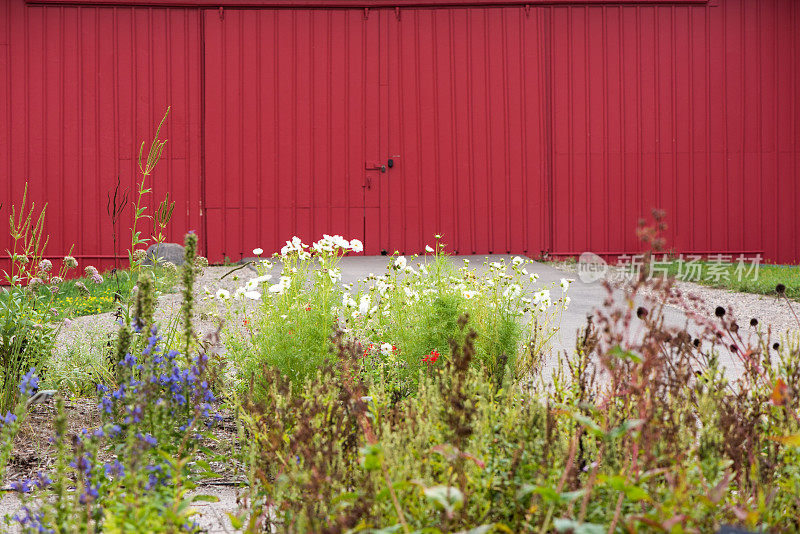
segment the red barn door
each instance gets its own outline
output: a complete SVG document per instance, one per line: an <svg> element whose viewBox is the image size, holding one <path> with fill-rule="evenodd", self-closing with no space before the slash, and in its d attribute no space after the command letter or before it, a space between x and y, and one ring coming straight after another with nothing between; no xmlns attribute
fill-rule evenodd
<svg viewBox="0 0 800 534"><path fill-rule="evenodd" d="M377 148L377 118L370 115L376 111L378 84L377 20L365 20L363 10L206 10L205 14L205 209L208 253L212 261L250 256L255 246L269 252L278 250L284 241L296 234L308 243L326 233L364 240L364 224L369 209L376 218L378 197L376 181L368 184L365 163ZM368 252L377 253L377 242Z"/></svg>
<svg viewBox="0 0 800 534"><path fill-rule="evenodd" d="M295 234L309 242L327 232L363 239L367 253L389 252L418 253L440 233L452 253L538 253L546 248L549 216L546 185L545 58L542 49L540 10L519 8L471 8L450 9L290 10L281 9L205 11L205 210L210 260L247 256L255 246L274 251Z"/></svg>
<svg viewBox="0 0 800 534"><path fill-rule="evenodd" d="M392 169L386 173L381 201L383 248L411 253L420 251L440 233L452 253L525 253L536 255L548 248L547 142L545 105L546 69L543 33L543 9L517 7L384 10L388 65L388 157L394 156Z"/></svg>

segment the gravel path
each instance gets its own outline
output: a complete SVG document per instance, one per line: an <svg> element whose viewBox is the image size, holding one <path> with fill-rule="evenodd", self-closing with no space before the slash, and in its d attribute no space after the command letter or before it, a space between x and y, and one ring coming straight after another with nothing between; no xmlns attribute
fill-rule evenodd
<svg viewBox="0 0 800 534"><path fill-rule="evenodd" d="M697 298L709 316L713 315L715 308L721 306L731 313L740 325L747 325L752 318L756 318L764 328L771 327L773 337L781 337L787 334L796 335L800 330L800 324L797 319L800 315L800 303L794 302L790 304L786 299L773 296L737 292L730 290L710 287L690 282L676 281L674 287L684 295ZM551 266L577 277L577 264L561 263L551 263ZM622 272L618 269L609 271L611 277L617 276ZM645 289L641 292L647 295L649 290Z"/></svg>

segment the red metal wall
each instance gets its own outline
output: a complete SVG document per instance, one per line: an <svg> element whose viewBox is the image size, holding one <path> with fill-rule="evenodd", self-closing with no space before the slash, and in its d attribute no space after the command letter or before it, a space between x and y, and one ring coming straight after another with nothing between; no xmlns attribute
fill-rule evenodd
<svg viewBox="0 0 800 534"><path fill-rule="evenodd" d="M769 260L796 263L800 258L798 203L800 171L800 2L792 1L720 0L719 6L557 7L550 9L549 46L551 51L553 184L553 251L564 253L587 251L618 253L636 250L635 223L653 207L664 208L670 220L669 241L678 251L723 252L763 252Z"/></svg>
<svg viewBox="0 0 800 534"><path fill-rule="evenodd" d="M28 179L36 199L49 201L50 252L60 256L72 242L89 262L112 254L104 197L118 172L131 188L138 142L149 137L165 106L172 105L165 158L155 176L158 199L168 189L178 199L172 233L175 240L189 228L204 232L211 258L238 257L257 245L269 250L296 232L309 239L327 231L363 238L369 250L417 252L439 232L456 252L617 253L638 251L634 224L654 206L668 211L670 242L681 252L763 252L771 261L800 261L798 201L800 161L800 4L792 0L719 0L718 4L561 2L556 5L381 9L202 9L198 7L78 7L24 4L22 0L0 0L0 186L6 211ZM394 156L395 166L384 173L367 169ZM0 250L7 247L6 231L0 231Z"/></svg>
<svg viewBox="0 0 800 534"><path fill-rule="evenodd" d="M461 253L523 251L539 252L545 249L544 112L541 42L541 11L527 16L522 8L417 9L397 14L394 10L241 10L207 11L205 18L205 126L208 245L213 260L246 256L255 245L274 250L295 233L308 240L336 231L364 240L368 254L384 251L420 252L439 232L451 250ZM383 172L375 169L392 158L394 165Z"/></svg>
<svg viewBox="0 0 800 534"><path fill-rule="evenodd" d="M252 255L253 247L276 251L295 234L310 242L329 232L363 240L366 205L374 206L375 191L365 190L365 156L377 142L377 118L373 113L377 94L378 48L364 45L377 39L377 26L366 24L361 10L225 10L222 15L217 10L205 12L205 129L207 242L212 261Z"/></svg>
<svg viewBox="0 0 800 534"><path fill-rule="evenodd" d="M200 230L201 128L200 86L201 58L199 12L193 9L161 9L118 7L97 7L26 6L22 0L0 0L0 181L1 201L0 252L9 248L7 225L11 204L20 202L25 181L38 205L47 202L47 231L50 235L49 256L60 257L73 243L81 264L112 265L112 228L106 212L107 196L118 174L133 197L139 143L151 136L168 104L173 107L163 134L169 141L152 183L154 194L146 200L156 205L168 190L176 202L170 236L179 240L187 229ZM130 240L131 205L122 218L117 252L125 256Z"/></svg>

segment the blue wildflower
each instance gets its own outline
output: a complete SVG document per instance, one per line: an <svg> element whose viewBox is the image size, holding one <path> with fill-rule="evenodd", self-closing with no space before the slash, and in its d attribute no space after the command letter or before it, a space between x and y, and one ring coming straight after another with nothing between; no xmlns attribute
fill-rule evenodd
<svg viewBox="0 0 800 534"><path fill-rule="evenodd" d="M0 427L10 424L14 423L17 419L16 415L10 412L7 412L5 416L1 418L0 419Z"/></svg>
<svg viewBox="0 0 800 534"><path fill-rule="evenodd" d="M106 476L113 476L124 477L124 466L120 463L118 459L115 459L113 463L106 463L104 466Z"/></svg>
<svg viewBox="0 0 800 534"><path fill-rule="evenodd" d="M125 357L120 361L120 365L122 365L131 368L135 366L137 362L137 360L135 356L129 353L125 355Z"/></svg>
<svg viewBox="0 0 800 534"><path fill-rule="evenodd" d="M19 493L28 493L35 485L31 480L27 479L22 479L24 480L19 480L15 481L10 484L11 489Z"/></svg>
<svg viewBox="0 0 800 534"><path fill-rule="evenodd" d="M20 393L25 396L30 396L35 393L38 388L39 379L35 375L35 369L31 368L28 373L23 376L20 382L19 387Z"/></svg>

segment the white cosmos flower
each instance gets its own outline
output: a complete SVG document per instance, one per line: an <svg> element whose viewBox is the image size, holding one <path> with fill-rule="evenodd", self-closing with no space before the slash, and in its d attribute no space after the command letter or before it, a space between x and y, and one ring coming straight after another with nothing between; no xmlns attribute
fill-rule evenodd
<svg viewBox="0 0 800 534"><path fill-rule="evenodd" d="M521 257L519 256L515 256L512 260L512 264L515 266L517 266L523 263L524 263L525 260Z"/></svg>
<svg viewBox="0 0 800 534"><path fill-rule="evenodd" d="M395 261L394 264L395 267L401 270L404 270L407 264L407 259L403 256L398 256Z"/></svg>
<svg viewBox="0 0 800 534"><path fill-rule="evenodd" d="M389 356L392 352L392 345L388 343L383 343L380 349L381 353L385 356Z"/></svg>
<svg viewBox="0 0 800 534"><path fill-rule="evenodd" d="M342 278L341 271L339 268L333 268L328 270L328 275L331 280L331 282L335 284L339 282Z"/></svg>
<svg viewBox="0 0 800 534"><path fill-rule="evenodd" d="M270 275L263 275L251 279L247 282L245 287L249 291L255 290L259 288L260 284L264 282L268 281L273 277Z"/></svg>
<svg viewBox="0 0 800 534"><path fill-rule="evenodd" d="M551 303L550 291L547 289L543 289L533 295L533 303L541 308L539 309L550 307Z"/></svg>
<svg viewBox="0 0 800 534"><path fill-rule="evenodd" d="M359 253L363 251L363 244L360 240L356 239L352 239L349 244L352 251L356 253Z"/></svg>
<svg viewBox="0 0 800 534"><path fill-rule="evenodd" d="M507 298L512 299L516 298L521 295L521 287L517 284L512 284L503 292L503 296Z"/></svg>
<svg viewBox="0 0 800 534"><path fill-rule="evenodd" d="M470 300L476 296L477 296L478 292L474 290L466 290L462 292L462 296L467 299Z"/></svg>
<svg viewBox="0 0 800 534"><path fill-rule="evenodd" d="M564 298L564 309L567 309L571 301L571 298L568 296Z"/></svg>
<svg viewBox="0 0 800 534"><path fill-rule="evenodd" d="M427 245L426 244L425 250L429 253L433 253L434 251L434 250L431 246Z"/></svg>
<svg viewBox="0 0 800 534"><path fill-rule="evenodd" d="M350 242L342 237L341 235L334 235L332 238L333 244L338 247L344 249L349 249L350 247Z"/></svg>
<svg viewBox="0 0 800 534"><path fill-rule="evenodd" d="M221 300L225 300L229 299L231 295L230 292L224 289L220 288L215 294L215 297Z"/></svg>
<svg viewBox="0 0 800 534"><path fill-rule="evenodd" d="M493 262L489 264L490 268L496 269L499 270L504 268L503 264L499 262Z"/></svg>
<svg viewBox="0 0 800 534"><path fill-rule="evenodd" d="M319 254L332 253L334 249L333 245L328 241L324 240L320 240L312 244L312 247L315 252Z"/></svg>
<svg viewBox="0 0 800 534"><path fill-rule="evenodd" d="M279 282L269 287L268 290L269 292L279 294L283 294L284 291L290 287L291 283L291 278L285 276L281 276Z"/></svg>
<svg viewBox="0 0 800 534"><path fill-rule="evenodd" d="M343 306L351 308L355 308L357 305L356 301L347 293L346 292L343 296L342 303Z"/></svg>
<svg viewBox="0 0 800 534"><path fill-rule="evenodd" d="M410 299L414 300L419 298L419 294L416 292L407 287L403 288L405 294L408 299Z"/></svg>
<svg viewBox="0 0 800 534"><path fill-rule="evenodd" d="M244 287L240 287L235 290L235 291L233 295L233 299L236 300L240 300L245 294L246 290Z"/></svg>
<svg viewBox="0 0 800 534"><path fill-rule="evenodd" d="M286 241L286 245L281 249L281 255L286 255L290 254L294 252L298 252L303 260L303 253L305 248L309 246L301 242L300 237L294 236L291 241ZM307 251L305 254L308 255Z"/></svg>
<svg viewBox="0 0 800 534"><path fill-rule="evenodd" d="M562 278L560 282L560 284L562 291L566 293L572 280L570 279Z"/></svg>
<svg viewBox="0 0 800 534"><path fill-rule="evenodd" d="M281 284L274 284L268 288L269 293L281 294L285 291L285 287Z"/></svg>
<svg viewBox="0 0 800 534"><path fill-rule="evenodd" d="M255 256L259 256L263 254L263 249L259 248L255 248L254 250L253 248L253 253Z"/></svg>
<svg viewBox="0 0 800 534"><path fill-rule="evenodd" d="M359 312L363 315L365 315L370 311L371 299L369 295L362 295L359 301Z"/></svg>
<svg viewBox="0 0 800 534"><path fill-rule="evenodd" d="M252 300L260 300L261 298L261 293L257 291L246 291L244 294L245 297Z"/></svg>
<svg viewBox="0 0 800 534"><path fill-rule="evenodd" d="M529 275L531 280L532 281L534 282L538 280L539 276L537 273L532 273Z"/></svg>

